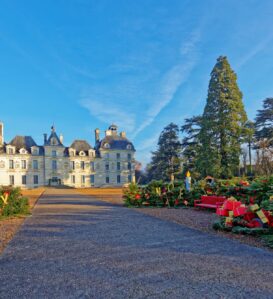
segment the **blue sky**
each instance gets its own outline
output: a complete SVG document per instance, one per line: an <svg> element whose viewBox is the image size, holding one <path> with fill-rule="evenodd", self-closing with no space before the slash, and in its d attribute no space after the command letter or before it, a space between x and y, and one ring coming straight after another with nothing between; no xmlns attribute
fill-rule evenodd
<svg viewBox="0 0 273 299"><path fill-rule="evenodd" d="M135 144L138 159L145 164L150 159L150 152L156 148L156 143L161 130L171 121L181 125L185 117L202 113L205 104L210 73L219 55L226 55L238 76L238 83L243 95L246 110L250 119L254 119L256 110L260 108L265 97L273 97L273 1L229 0L167 0L131 0L93 1L82 0L74 1L64 0L30 1L0 0L0 118L5 124L5 137L8 142L15 135L32 135L38 144L42 143L42 134L49 131L53 121L58 132L64 135L65 144L69 145L75 139L87 139L93 146L94 142L94 129L98 126L102 132L113 122L119 126Z"/></svg>

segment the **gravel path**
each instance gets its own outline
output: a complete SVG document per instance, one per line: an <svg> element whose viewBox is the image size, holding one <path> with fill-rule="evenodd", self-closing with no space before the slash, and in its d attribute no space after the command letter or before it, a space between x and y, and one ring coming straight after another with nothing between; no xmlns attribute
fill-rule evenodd
<svg viewBox="0 0 273 299"><path fill-rule="evenodd" d="M33 210L33 216L27 219L15 237L9 244L0 259L0 298L273 298L273 253L264 250L245 245L235 241L208 234L115 205L110 204L69 190L47 190Z"/></svg>
<svg viewBox="0 0 273 299"><path fill-rule="evenodd" d="M272 249L263 244L262 240L258 237L253 236L249 235L236 234L229 232L220 231L213 230L213 223L219 218L215 212L204 210L199 210L192 208L185 209L181 208L176 209L174 208L137 208L136 211L165 220L169 221L186 226L186 227L195 229L201 231L231 239L236 240L242 243L261 248L265 249L269 251L273 252Z"/></svg>

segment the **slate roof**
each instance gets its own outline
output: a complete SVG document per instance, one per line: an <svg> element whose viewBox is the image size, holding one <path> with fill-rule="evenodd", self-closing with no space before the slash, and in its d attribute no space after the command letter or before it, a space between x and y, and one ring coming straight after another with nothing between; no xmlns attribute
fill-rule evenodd
<svg viewBox="0 0 273 299"><path fill-rule="evenodd" d="M131 150L134 151L135 151L134 145L125 137L122 137L118 135L109 135L104 138L96 144L96 150L101 149L101 148L105 149L105 144L108 143L110 147L109 148L109 149L120 150L128 150L126 146L131 145Z"/></svg>
<svg viewBox="0 0 273 299"><path fill-rule="evenodd" d="M92 149L92 148L88 142L84 140L74 140L70 147L71 148L75 149L76 150L76 154L79 154L80 151L84 151L87 155L90 149Z"/></svg>
<svg viewBox="0 0 273 299"><path fill-rule="evenodd" d="M55 138L57 142L58 143L53 145L57 146L63 146L63 145L60 140L58 136L55 131L55 129L52 129L52 131L49 137L44 144L44 145L49 146L51 146L52 144L51 142L52 138Z"/></svg>
<svg viewBox="0 0 273 299"><path fill-rule="evenodd" d="M31 151L31 147L33 146L37 146L37 145L31 136L18 136L18 135L14 137L9 144L10 145L15 146L17 153L21 148L25 148L29 153Z"/></svg>

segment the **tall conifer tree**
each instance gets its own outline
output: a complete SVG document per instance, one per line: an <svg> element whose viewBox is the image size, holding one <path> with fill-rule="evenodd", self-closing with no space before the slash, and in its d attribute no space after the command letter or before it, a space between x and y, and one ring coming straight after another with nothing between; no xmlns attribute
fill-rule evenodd
<svg viewBox="0 0 273 299"><path fill-rule="evenodd" d="M226 57L220 55L211 73L211 77L208 90L207 102L203 114L200 135L199 137L201 145L197 161L197 165L203 175L209 175L225 177L230 177L238 172L239 165L239 159L241 150L241 146L244 129L244 125L247 121L247 117L242 100L242 94L236 82L237 78L236 74L231 68L229 63Z"/></svg>
<svg viewBox="0 0 273 299"><path fill-rule="evenodd" d="M181 143L179 139L179 128L175 123L171 123L164 128L160 135L158 142L158 147L156 151L152 153L152 158L151 163L147 166L148 174L148 180L154 179L159 180L170 181L173 174L177 173L180 167Z"/></svg>

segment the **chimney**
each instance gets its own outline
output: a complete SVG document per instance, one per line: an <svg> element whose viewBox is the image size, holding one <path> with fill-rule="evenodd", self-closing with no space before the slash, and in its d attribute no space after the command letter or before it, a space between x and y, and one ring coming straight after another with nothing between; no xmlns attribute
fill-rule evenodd
<svg viewBox="0 0 273 299"><path fill-rule="evenodd" d="M59 137L61 144L63 144L63 140L64 140L63 134L60 134L60 139Z"/></svg>
<svg viewBox="0 0 273 299"><path fill-rule="evenodd" d="M0 146L3 146L4 142L4 126L3 122L0 122Z"/></svg>
<svg viewBox="0 0 273 299"><path fill-rule="evenodd" d="M98 141L99 143L100 137L100 131L97 127L97 129L95 129L95 145Z"/></svg>
<svg viewBox="0 0 273 299"><path fill-rule="evenodd" d="M47 140L47 134L45 133L43 134L44 138L44 144L46 144Z"/></svg>
<svg viewBox="0 0 273 299"><path fill-rule="evenodd" d="M126 138L126 134L123 130L120 134L120 137L125 138Z"/></svg>

